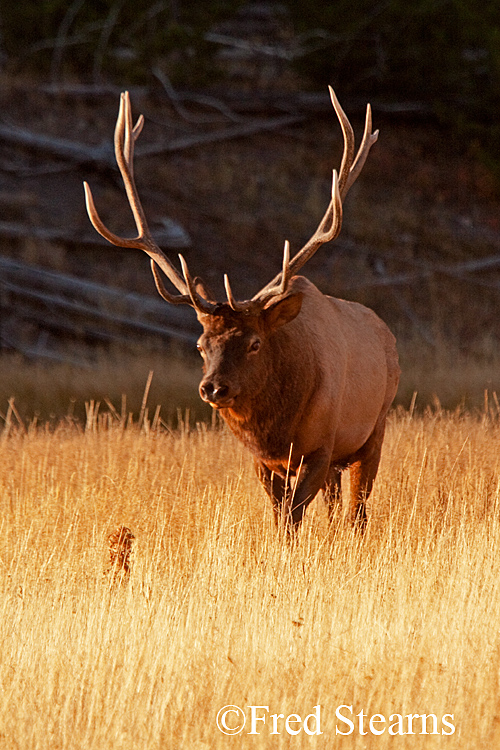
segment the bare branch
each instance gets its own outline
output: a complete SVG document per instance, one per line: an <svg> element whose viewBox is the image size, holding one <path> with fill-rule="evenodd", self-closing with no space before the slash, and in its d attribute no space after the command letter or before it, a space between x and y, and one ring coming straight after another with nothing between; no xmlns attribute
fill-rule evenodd
<svg viewBox="0 0 500 750"><path fill-rule="evenodd" d="M208 115L195 115L190 112L184 107L182 102L188 99L194 102L217 110L228 119L232 121L237 122L244 120L245 118L235 113L223 102L213 97L189 94L181 96L176 91L167 75L157 67L154 67L152 72L161 84L165 92L176 112L181 118L190 123L199 124L216 122L220 122L220 118Z"/></svg>
<svg viewBox="0 0 500 750"><path fill-rule="evenodd" d="M61 65L62 61L63 53L67 43L67 35L70 27L86 0L74 0L69 7L59 27L55 42L51 65L51 81L53 85L58 83Z"/></svg>
<svg viewBox="0 0 500 750"><path fill-rule="evenodd" d="M101 75L102 65L106 49L111 35L118 19L121 10L124 4L124 0L116 0L109 12L101 32L94 58L93 71L93 77L94 81L98 81Z"/></svg>

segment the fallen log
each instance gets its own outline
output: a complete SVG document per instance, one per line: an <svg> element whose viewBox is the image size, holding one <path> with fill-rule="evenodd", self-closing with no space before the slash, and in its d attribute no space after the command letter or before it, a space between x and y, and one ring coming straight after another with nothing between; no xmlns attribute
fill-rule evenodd
<svg viewBox="0 0 500 750"><path fill-rule="evenodd" d="M21 146L46 153L53 157L73 162L81 166L92 166L100 169L116 171L116 166L112 149L107 142L98 146L93 146L39 134L17 126L8 125L0 122L0 139L12 145ZM178 151L242 137L247 137L256 133L288 127L304 120L305 115L287 115L279 117L259 119L203 133L184 136L168 142L151 144L137 150L137 158Z"/></svg>
<svg viewBox="0 0 500 750"><path fill-rule="evenodd" d="M45 325L53 330L59 328L64 334L87 330L94 337L109 338L110 332L124 341L131 337L159 337L165 341L174 340L191 344L195 342L198 335L195 315L190 309L167 306L159 299L133 293L128 293L104 285L37 267L0 256L0 289L4 318L14 314L35 319L42 329ZM119 332L127 331L126 336Z"/></svg>
<svg viewBox="0 0 500 750"><path fill-rule="evenodd" d="M96 232L88 232L75 234L59 228L36 226L13 222L0 221L0 236L12 239L25 238L30 238L52 242L97 246L109 248L109 243ZM169 226L168 230L155 229L155 238L160 246L171 248L184 248L192 246L188 233L177 223L165 216L162 224Z"/></svg>

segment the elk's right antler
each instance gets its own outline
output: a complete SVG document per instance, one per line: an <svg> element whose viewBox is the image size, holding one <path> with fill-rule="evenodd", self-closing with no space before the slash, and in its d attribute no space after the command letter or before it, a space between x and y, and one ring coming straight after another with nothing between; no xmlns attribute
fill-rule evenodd
<svg viewBox="0 0 500 750"><path fill-rule="evenodd" d="M135 126L132 125L130 98L128 92L121 93L119 113L116 124L114 142L116 160L122 176L127 196L134 218L138 233L136 238L128 238L117 236L106 227L98 215L88 182L84 182L86 204L89 217L95 229L112 244L123 247L142 249L151 259L151 267L158 291L165 300L173 304L190 304L201 312L212 313L215 305L198 295L184 260L180 255L184 276L183 280L154 240L149 229L135 183L133 171L133 159L135 142L140 135L144 122L143 115L139 117ZM167 291L158 272L157 265L163 271L180 294L176 295Z"/></svg>
<svg viewBox="0 0 500 750"><path fill-rule="evenodd" d="M329 86L330 97L342 129L344 140L344 150L339 174L333 169L331 199L326 211L318 227L313 235L289 263L283 262L283 270L254 296L250 303L263 305L267 303L270 298L283 293L283 285L286 289L286 280L297 274L304 265L315 253L320 246L337 238L340 232L342 224L342 205L347 193L361 172L371 147L377 141L379 131L372 132L371 104L367 104L364 134L356 157L354 157L355 151L355 141L353 129L336 96L333 88Z"/></svg>

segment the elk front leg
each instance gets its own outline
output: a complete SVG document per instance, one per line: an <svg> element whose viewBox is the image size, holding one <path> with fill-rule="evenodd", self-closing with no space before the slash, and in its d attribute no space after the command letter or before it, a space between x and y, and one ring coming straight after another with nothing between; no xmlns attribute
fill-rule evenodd
<svg viewBox="0 0 500 750"><path fill-rule="evenodd" d="M272 471L263 463L256 461L255 467L258 477L271 500L273 509L276 526L279 526L283 510L283 503L286 495L290 488L286 485L286 480L279 475Z"/></svg>
<svg viewBox="0 0 500 750"><path fill-rule="evenodd" d="M324 486L328 475L329 465L329 454L321 449L304 458L296 473L292 491L287 493L283 506L282 522L288 530L297 528L300 524L307 508L318 492Z"/></svg>

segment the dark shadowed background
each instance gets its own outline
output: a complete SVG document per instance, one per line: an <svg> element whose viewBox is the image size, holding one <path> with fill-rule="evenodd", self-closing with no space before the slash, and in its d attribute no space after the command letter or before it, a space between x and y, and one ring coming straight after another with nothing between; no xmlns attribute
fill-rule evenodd
<svg viewBox="0 0 500 750"><path fill-rule="evenodd" d="M340 167L341 132L325 88L332 83L360 138L366 102L373 104L374 126L382 131L362 174L346 200L342 233L335 243L322 247L303 272L325 292L366 303L383 317L398 337L403 373L398 402L422 407L437 398L446 406L481 406L486 395L495 409L500 388L498 311L500 296L500 14L497 3L468 0L385 2L299 0L277 3L123 0L104 2L35 1L0 5L0 414L24 420L74 414L84 418L90 400L138 412L150 370L154 371L148 403L161 403L165 422L189 406L196 419L206 415L196 393L198 362L193 352L198 329L193 312L170 307L157 296L145 255L108 246L92 229L84 208L82 180L90 181L102 217L116 233L132 234L133 225L111 148L120 90L130 90L134 115L145 114L145 125L136 153L136 177L151 229L173 263L182 251L194 273L204 276L221 297L223 273L228 272L238 297L250 297L279 270L284 239L296 250L312 235L327 205L332 169Z"/></svg>

